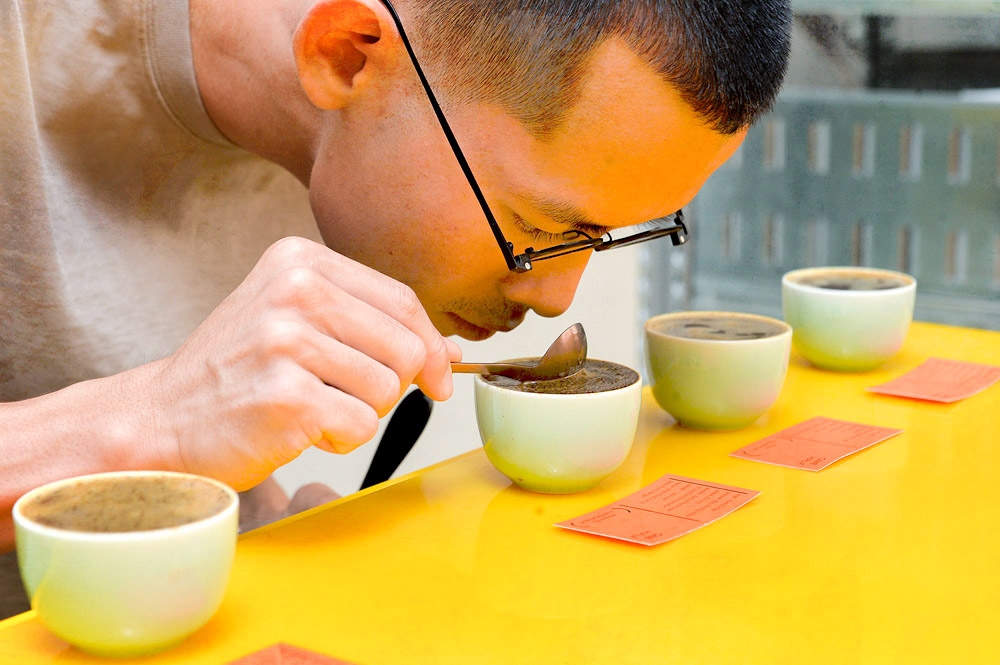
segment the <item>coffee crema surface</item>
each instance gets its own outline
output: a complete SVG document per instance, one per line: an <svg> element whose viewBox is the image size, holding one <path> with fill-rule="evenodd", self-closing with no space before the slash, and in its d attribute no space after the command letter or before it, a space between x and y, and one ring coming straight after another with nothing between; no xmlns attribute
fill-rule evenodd
<svg viewBox="0 0 1000 665"><path fill-rule="evenodd" d="M877 274L840 272L832 271L828 273L820 273L799 277L793 280L797 284L825 289L848 291L867 291L884 290L898 288L908 285L907 281L902 278Z"/></svg>
<svg viewBox="0 0 1000 665"><path fill-rule="evenodd" d="M587 359L582 370L575 374L558 379L524 382L496 375L485 375L481 377L486 383L515 391L546 394L584 394L604 392L627 387L639 381L639 374L634 370L624 365L603 360ZM540 358L519 359L511 362L536 364Z"/></svg>
<svg viewBox="0 0 1000 665"><path fill-rule="evenodd" d="M60 486L38 496L23 506L21 510L25 517L42 525L73 531L113 533L144 531L174 527L201 520L222 512L230 503L231 499L223 490L209 483L191 479L156 476L150 477L138 476L87 480Z"/></svg>
<svg viewBox="0 0 1000 665"><path fill-rule="evenodd" d="M751 316L744 317L726 316L693 315L689 317L671 318L651 327L654 332L674 337L701 340L736 341L758 339L771 337L784 333L786 329L775 323L762 318Z"/></svg>

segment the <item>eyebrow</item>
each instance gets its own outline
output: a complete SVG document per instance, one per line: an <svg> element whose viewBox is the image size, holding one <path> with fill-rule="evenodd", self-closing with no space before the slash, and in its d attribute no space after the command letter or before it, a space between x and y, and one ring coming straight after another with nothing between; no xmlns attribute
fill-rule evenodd
<svg viewBox="0 0 1000 665"><path fill-rule="evenodd" d="M546 217L561 225L583 232L592 237L599 237L609 232L610 228L593 220L577 207L569 203L547 199L528 194L522 194L517 197L525 202Z"/></svg>

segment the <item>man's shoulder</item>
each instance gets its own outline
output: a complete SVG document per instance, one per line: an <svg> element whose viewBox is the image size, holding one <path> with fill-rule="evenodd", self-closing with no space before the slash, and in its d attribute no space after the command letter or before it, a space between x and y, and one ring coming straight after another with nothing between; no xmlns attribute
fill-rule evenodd
<svg viewBox="0 0 1000 665"><path fill-rule="evenodd" d="M154 136L175 140L186 138L224 148L234 148L213 125L200 100L192 61L187 3L140 0L129 2L102 2L94 0L17 2L12 21L0 27L4 35L4 58L16 61L30 81L32 102L41 132L76 132L83 128L91 132L128 133L147 141Z"/></svg>

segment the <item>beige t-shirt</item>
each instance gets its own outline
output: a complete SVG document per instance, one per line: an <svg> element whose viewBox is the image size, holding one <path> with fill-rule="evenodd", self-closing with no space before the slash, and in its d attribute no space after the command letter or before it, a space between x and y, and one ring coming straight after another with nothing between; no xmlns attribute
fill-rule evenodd
<svg viewBox="0 0 1000 665"><path fill-rule="evenodd" d="M57 389L74 382L115 373L170 353L243 278L270 243L283 236L298 235L319 239L305 188L286 171L230 144L215 128L201 104L192 66L187 0L5 0L0 3L0 401L18 400Z"/></svg>

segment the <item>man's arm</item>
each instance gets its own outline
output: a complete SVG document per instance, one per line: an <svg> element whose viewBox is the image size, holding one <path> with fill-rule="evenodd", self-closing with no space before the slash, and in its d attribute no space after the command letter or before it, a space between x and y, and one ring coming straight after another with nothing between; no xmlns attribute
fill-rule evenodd
<svg viewBox="0 0 1000 665"><path fill-rule="evenodd" d="M171 356L111 377L84 382L38 398L0 406L0 550L9 549L13 541L10 510L16 498L29 489L56 478L108 470L153 468L185 471L215 477L242 491L254 487L310 446L346 454L375 435L380 417L388 413L412 382L434 399L448 399L452 390L450 361L461 358L458 346L442 337L435 329L410 288L308 240L290 238L274 243L246 279Z"/></svg>
<svg viewBox="0 0 1000 665"><path fill-rule="evenodd" d="M82 382L51 394L16 403L0 404L0 552L12 549L14 536L11 508L18 497L32 488L54 479L116 469L176 468L143 441L141 419L134 416L140 412L142 396L131 390L133 383L141 383L141 378L133 375L147 372L147 367L104 379Z"/></svg>

